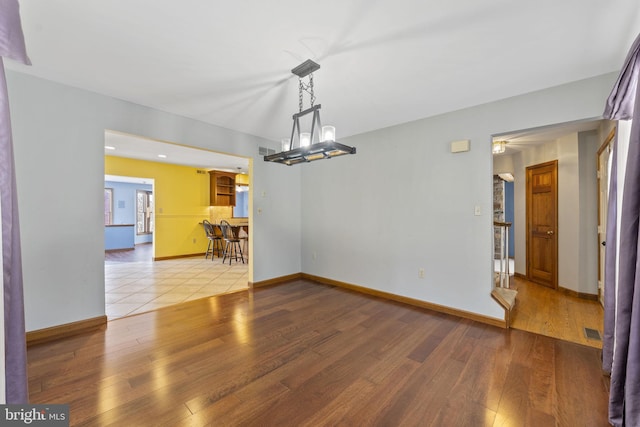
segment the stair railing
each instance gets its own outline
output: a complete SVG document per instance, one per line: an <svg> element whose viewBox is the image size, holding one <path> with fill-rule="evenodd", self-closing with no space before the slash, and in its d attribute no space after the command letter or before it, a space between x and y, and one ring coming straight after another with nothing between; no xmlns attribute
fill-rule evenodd
<svg viewBox="0 0 640 427"><path fill-rule="evenodd" d="M513 223L506 222L494 221L494 231L500 235L498 251L499 269L497 282L501 288L509 288L509 283L510 271L508 251L509 243L509 229Z"/></svg>

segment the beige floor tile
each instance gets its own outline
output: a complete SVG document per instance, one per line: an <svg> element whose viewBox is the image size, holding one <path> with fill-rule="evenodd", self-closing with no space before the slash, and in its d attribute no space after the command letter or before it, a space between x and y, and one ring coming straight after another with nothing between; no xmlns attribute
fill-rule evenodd
<svg viewBox="0 0 640 427"><path fill-rule="evenodd" d="M169 284L157 284L150 287L156 291L160 291L164 293L171 291L182 284L184 282L177 282L179 283Z"/></svg>
<svg viewBox="0 0 640 427"><path fill-rule="evenodd" d="M197 285L187 284L185 281L185 284L179 285L174 288L171 292L174 293L188 293L190 294L198 291L203 288L204 285Z"/></svg>
<svg viewBox="0 0 640 427"><path fill-rule="evenodd" d="M105 295L105 300L106 304L110 304L115 303L118 301L122 300L122 299L131 295L130 293L117 293L107 292Z"/></svg>
<svg viewBox="0 0 640 427"><path fill-rule="evenodd" d="M134 293L117 302L117 304L138 303L143 304L156 299L164 294L146 293Z"/></svg>
<svg viewBox="0 0 640 427"><path fill-rule="evenodd" d="M186 301L208 297L218 294L247 289L248 279L248 264L222 264L219 258L213 259L193 258L152 262L116 263L105 265L105 286L106 312L109 320L120 317L154 310Z"/></svg>
<svg viewBox="0 0 640 427"><path fill-rule="evenodd" d="M172 293L168 293L161 295L160 295L151 302L167 303L172 304L181 302L185 301L190 294Z"/></svg>

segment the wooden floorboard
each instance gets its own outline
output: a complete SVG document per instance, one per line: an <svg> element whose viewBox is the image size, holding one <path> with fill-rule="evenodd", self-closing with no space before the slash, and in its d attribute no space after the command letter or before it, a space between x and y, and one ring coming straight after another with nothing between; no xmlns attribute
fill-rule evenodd
<svg viewBox="0 0 640 427"><path fill-rule="evenodd" d="M598 302L577 297L531 282L519 277L514 277L510 288L518 290L516 306L512 314L511 328L519 329L601 349L603 341L589 338L585 334L584 328L590 328L603 333L603 323L604 313L602 305Z"/></svg>
<svg viewBox="0 0 640 427"><path fill-rule="evenodd" d="M355 426L476 426L607 425L607 381L600 371L599 350L519 330L508 330L300 279L282 285L197 300L151 312L111 321L105 330L33 346L28 350L30 397L32 403L69 403L72 425L85 426L157 425L180 426Z"/></svg>

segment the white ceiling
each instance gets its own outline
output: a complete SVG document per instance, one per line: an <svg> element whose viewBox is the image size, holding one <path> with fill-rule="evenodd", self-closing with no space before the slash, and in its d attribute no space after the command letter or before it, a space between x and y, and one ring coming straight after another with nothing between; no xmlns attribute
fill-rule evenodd
<svg viewBox="0 0 640 427"><path fill-rule="evenodd" d="M207 170L213 169L238 173L248 173L249 160L246 158L185 146L179 144L160 141L114 131L105 131L105 155L137 159L172 164L184 165Z"/></svg>
<svg viewBox="0 0 640 427"><path fill-rule="evenodd" d="M602 122L602 120L585 120L558 124L538 128L515 131L503 134L493 135L493 141L507 141L504 154L508 155L525 150L533 146L540 145L557 140L570 134L597 130Z"/></svg>
<svg viewBox="0 0 640 427"><path fill-rule="evenodd" d="M379 0L304 2L288 0L268 1L140 0L113 0L98 2L78 0L21 1L21 13L27 48L33 64L30 68L7 61L8 68L276 141L290 133L292 115L298 109L297 80L289 71L308 58L320 63L321 69L314 74L317 102L323 104L323 122L336 125L339 138L618 70L640 27L640 10L637 0L543 0L531 1L493 0Z"/></svg>

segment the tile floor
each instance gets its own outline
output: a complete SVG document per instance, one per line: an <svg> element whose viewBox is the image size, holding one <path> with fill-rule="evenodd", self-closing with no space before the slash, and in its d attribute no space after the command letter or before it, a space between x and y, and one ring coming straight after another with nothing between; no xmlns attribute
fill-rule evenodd
<svg viewBox="0 0 640 427"><path fill-rule="evenodd" d="M220 258L208 259L201 257L192 257L172 260L155 261L105 262L106 313L108 320L145 312L166 306L219 294L248 289L248 264L232 262L223 265Z"/></svg>

